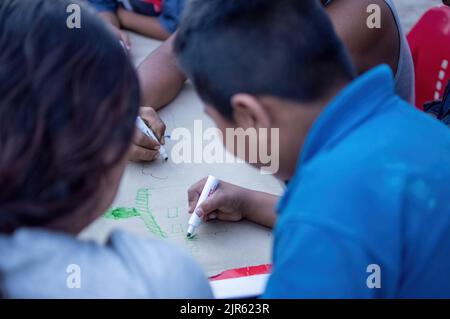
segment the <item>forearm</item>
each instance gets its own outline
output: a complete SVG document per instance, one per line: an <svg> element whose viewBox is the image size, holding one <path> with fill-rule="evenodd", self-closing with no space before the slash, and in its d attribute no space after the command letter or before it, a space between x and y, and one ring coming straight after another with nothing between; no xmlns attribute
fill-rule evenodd
<svg viewBox="0 0 450 319"><path fill-rule="evenodd" d="M384 0L353 0L341 1L335 0L325 8L332 22L336 32L345 45L352 58L354 64L357 69L358 73L362 73L372 68L377 65L385 63L389 65L395 74L397 69L400 38L395 20L389 7ZM367 21L367 7L371 4L377 4L381 9L381 18L382 24L381 28L369 28L360 26L366 26ZM352 20L347 18L349 14L352 15Z"/></svg>
<svg viewBox="0 0 450 319"><path fill-rule="evenodd" d="M185 76L178 66L175 55L172 50L174 36L172 36L144 60L144 62L139 66L138 71L141 87L141 104L158 109L174 100L182 88L186 79Z"/></svg>
<svg viewBox="0 0 450 319"><path fill-rule="evenodd" d="M129 12L123 9L119 9L119 19L122 27L127 29L141 34L158 40L165 40L171 35L160 23L158 18L135 13L133 12Z"/></svg>
<svg viewBox="0 0 450 319"><path fill-rule="evenodd" d="M120 23L118 18L116 14L112 12L101 12L97 14L105 21L118 28L120 28Z"/></svg>
<svg viewBox="0 0 450 319"><path fill-rule="evenodd" d="M274 195L262 192L247 190L245 196L246 200L243 208L244 210L244 218L261 225L271 228L273 228L276 222L276 218L277 218L275 210L276 203L279 201L279 197Z"/></svg>

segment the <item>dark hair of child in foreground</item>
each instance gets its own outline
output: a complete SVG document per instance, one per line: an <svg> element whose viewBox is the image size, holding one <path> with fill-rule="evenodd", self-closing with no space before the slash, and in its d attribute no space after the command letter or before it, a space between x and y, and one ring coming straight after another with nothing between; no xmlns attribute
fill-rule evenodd
<svg viewBox="0 0 450 319"><path fill-rule="evenodd" d="M31 1L1 0L0 5L0 114L0 272L0 289L2 297L23 298L49 297L54 298L91 298L114 297L138 298L179 297L210 297L211 293L207 280L198 266L183 253L166 243L142 240L119 231L113 232L105 246L79 241L74 236L106 211L115 196L126 162L127 151L130 147L139 105L139 86L135 71L121 46L100 19L82 5L81 14L81 29L68 29L66 7L74 0L35 0ZM67 269L76 264L81 271L80 289L69 289Z"/></svg>

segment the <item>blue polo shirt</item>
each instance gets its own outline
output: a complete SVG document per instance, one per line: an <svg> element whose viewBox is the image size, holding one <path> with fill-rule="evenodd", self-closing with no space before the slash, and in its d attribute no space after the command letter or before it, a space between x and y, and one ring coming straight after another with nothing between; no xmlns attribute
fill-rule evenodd
<svg viewBox="0 0 450 319"><path fill-rule="evenodd" d="M388 66L380 66L368 72L349 85L327 106L311 129L301 153L296 173L278 207L279 217L275 232L273 256L273 270L264 297L269 298L383 298L450 297L450 130L441 123L418 111L395 95L393 76Z"/></svg>

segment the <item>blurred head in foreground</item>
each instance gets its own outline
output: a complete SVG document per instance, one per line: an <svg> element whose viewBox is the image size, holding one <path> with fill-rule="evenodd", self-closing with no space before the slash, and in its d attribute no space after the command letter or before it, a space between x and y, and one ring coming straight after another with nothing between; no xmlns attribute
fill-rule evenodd
<svg viewBox="0 0 450 319"><path fill-rule="evenodd" d="M32 1L2 0L0 6L0 104L0 232L9 233L21 227L44 227L76 234L107 209L115 195L124 167L134 128L134 122L138 112L139 96L138 82L133 67L120 45L101 22L87 9L81 5L81 28L71 28L67 22L70 15L67 9L74 1L36 0Z"/></svg>

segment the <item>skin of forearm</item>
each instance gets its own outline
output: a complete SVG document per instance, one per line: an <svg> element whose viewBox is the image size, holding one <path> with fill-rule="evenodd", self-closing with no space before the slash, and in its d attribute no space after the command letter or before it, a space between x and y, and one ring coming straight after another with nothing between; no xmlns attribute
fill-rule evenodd
<svg viewBox="0 0 450 319"><path fill-rule="evenodd" d="M166 31L160 23L158 18L151 17L120 9L119 20L122 27L127 29L158 40L166 40L170 35L170 33Z"/></svg>
<svg viewBox="0 0 450 319"><path fill-rule="evenodd" d="M176 60L176 58L172 51L174 36L173 34L171 37L145 59L139 67L138 72L140 80L141 90L141 105L150 106L155 109L159 109L173 101L181 90L186 80L184 73L180 69Z"/></svg>
<svg viewBox="0 0 450 319"><path fill-rule="evenodd" d="M397 69L399 46L399 36L396 24L391 11L384 0L335 0L325 8L330 17L336 32L346 46L359 73L362 73L370 69L379 64L384 63L388 64L395 73ZM383 24L381 29L361 28L357 26L365 26L367 17L366 12L366 7L371 4L375 4L380 5ZM353 11L354 15L352 19L347 19L348 13Z"/></svg>
<svg viewBox="0 0 450 319"><path fill-rule="evenodd" d="M247 190L245 194L243 194L246 199L243 205L243 217L248 220L256 223L266 227L273 228L276 222L277 216L276 217L275 207L280 197L267 193Z"/></svg>
<svg viewBox="0 0 450 319"><path fill-rule="evenodd" d="M108 23L109 23L118 28L120 28L120 23L118 18L116 14L112 12L102 12L98 14L98 15Z"/></svg>

